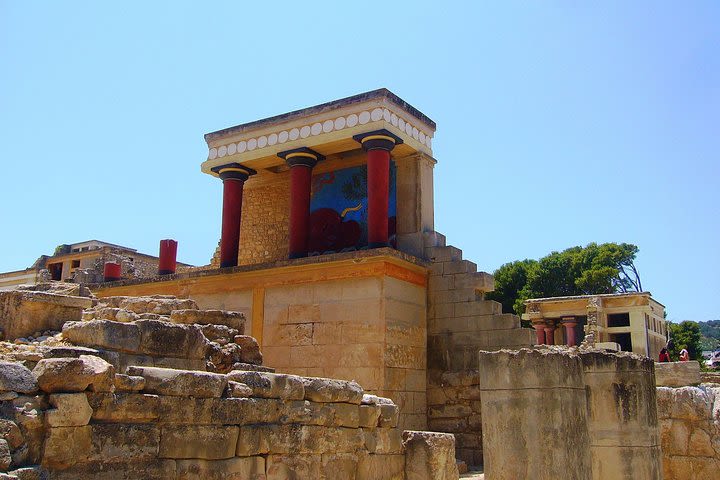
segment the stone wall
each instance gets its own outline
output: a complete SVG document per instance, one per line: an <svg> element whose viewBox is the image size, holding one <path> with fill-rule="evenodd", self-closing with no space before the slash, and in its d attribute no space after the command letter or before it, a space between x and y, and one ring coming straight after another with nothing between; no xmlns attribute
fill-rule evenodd
<svg viewBox="0 0 720 480"><path fill-rule="evenodd" d="M398 424L398 408L390 400L365 394L360 386L353 382L236 370L226 375L150 367L129 367L127 374L116 374L113 366L95 356L42 359L31 371L19 363L2 363L0 370L0 469L8 479L40 478L48 473L55 479L97 478L116 479L285 479L292 478L378 480L404 478L454 480L458 478L452 435L406 432L404 442Z"/></svg>
<svg viewBox="0 0 720 480"><path fill-rule="evenodd" d="M484 465L487 478L502 479L532 478L539 479L573 478L580 479L611 479L661 478L661 461L652 360L631 354L612 354L596 351L569 350L560 347L532 350L480 352L480 379Z"/></svg>
<svg viewBox="0 0 720 480"><path fill-rule="evenodd" d="M5 339L14 340L21 337L29 336L35 332L49 330L60 330L66 321L79 319L84 308L92 307L93 302L89 297L62 295L50 292L18 290L11 290L0 293L0 340Z"/></svg>
<svg viewBox="0 0 720 480"><path fill-rule="evenodd" d="M693 385L699 385L701 382L700 364L696 361L687 361L685 362L657 362L655 365L655 377L657 386L677 387Z"/></svg>
<svg viewBox="0 0 720 480"><path fill-rule="evenodd" d="M720 470L720 388L701 386L697 387L688 386L679 388L657 387L657 405L661 428L664 480L703 480L717 477Z"/></svg>
<svg viewBox="0 0 720 480"><path fill-rule="evenodd" d="M254 187L251 180L247 182L244 190L243 197L239 258L239 265L257 264L287 259L288 253L289 231L289 198L290 190L287 176L283 182L264 185Z"/></svg>
<svg viewBox="0 0 720 480"><path fill-rule="evenodd" d="M425 235L425 254L431 261L428 285L428 348L427 409L428 429L454 433L456 437L458 458L470 465L479 465L483 463L479 381L478 372L478 351L526 347L534 344L535 336L533 329L521 328L520 318L513 314L503 314L500 303L484 299L484 293L494 290L494 278L485 272L478 272L476 264L462 258L462 251L452 246L445 246L445 237L435 231Z"/></svg>

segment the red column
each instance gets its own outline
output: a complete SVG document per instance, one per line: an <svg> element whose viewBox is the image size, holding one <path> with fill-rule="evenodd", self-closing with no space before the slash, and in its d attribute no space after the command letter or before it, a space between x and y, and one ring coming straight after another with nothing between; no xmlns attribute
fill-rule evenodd
<svg viewBox="0 0 720 480"><path fill-rule="evenodd" d="M160 241L158 275L174 274L176 271L177 241L170 239L165 239Z"/></svg>
<svg viewBox="0 0 720 480"><path fill-rule="evenodd" d="M545 343L545 331L544 333L545 324L543 323L537 323L532 325L536 332L537 343L535 344L540 345L546 344Z"/></svg>
<svg viewBox="0 0 720 480"><path fill-rule="evenodd" d="M223 181L222 231L220 245L220 268L237 266L238 262L243 186L245 181L251 175L255 173L255 171L236 163L212 168Z"/></svg>
<svg viewBox="0 0 720 480"><path fill-rule="evenodd" d="M104 281L108 282L111 281L116 281L121 279L121 264L114 262L108 262L104 264Z"/></svg>
<svg viewBox="0 0 720 480"><path fill-rule="evenodd" d="M547 325L544 327L546 343L548 345L554 345L554 332L555 328L554 326Z"/></svg>
<svg viewBox="0 0 720 480"><path fill-rule="evenodd" d="M352 137L359 142L367 153L367 183L368 205L368 244L369 248L383 247L388 245L388 217L389 195L389 171L390 153L396 144L403 143L400 138L386 130L379 130Z"/></svg>
<svg viewBox="0 0 720 480"><path fill-rule="evenodd" d="M576 346L575 335L575 328L577 324L574 317L568 317L562 319L562 324L565 329L566 344L569 346Z"/></svg>
<svg viewBox="0 0 720 480"><path fill-rule="evenodd" d="M312 169L324 157L311 149L305 147L278 153L280 157L285 159L290 168L290 206L289 245L289 258L299 258L307 256L308 247Z"/></svg>

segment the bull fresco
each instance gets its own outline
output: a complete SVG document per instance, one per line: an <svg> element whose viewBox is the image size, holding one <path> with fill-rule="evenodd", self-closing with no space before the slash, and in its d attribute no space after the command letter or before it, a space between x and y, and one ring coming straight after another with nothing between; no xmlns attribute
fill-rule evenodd
<svg viewBox="0 0 720 480"><path fill-rule="evenodd" d="M366 248L368 243L367 236L368 201L367 196L367 166L363 165L320 174L313 176L310 212L309 255L356 250ZM395 248L396 218L396 166L391 160L390 166L388 225L390 243Z"/></svg>

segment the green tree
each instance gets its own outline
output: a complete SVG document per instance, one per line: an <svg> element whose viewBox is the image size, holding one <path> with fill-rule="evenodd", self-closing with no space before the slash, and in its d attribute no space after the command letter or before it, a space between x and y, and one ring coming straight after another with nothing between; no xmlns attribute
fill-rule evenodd
<svg viewBox="0 0 720 480"><path fill-rule="evenodd" d="M679 353L682 348L686 348L689 353L690 359L696 360L701 357L700 337L701 339L700 328L697 322L691 321L684 321L678 324L674 323L669 324L670 337L671 341L670 352L671 359L675 361L679 359Z"/></svg>
<svg viewBox="0 0 720 480"><path fill-rule="evenodd" d="M569 248L561 252L552 252L538 261L532 260L517 261L505 264L495 271L496 289L487 298L503 303L503 311L513 311L518 314L524 313L524 301L530 298L538 298L636 291L642 291L639 274L633 262L639 249L635 245L623 243L612 243L598 244L592 243L584 247L577 246Z"/></svg>

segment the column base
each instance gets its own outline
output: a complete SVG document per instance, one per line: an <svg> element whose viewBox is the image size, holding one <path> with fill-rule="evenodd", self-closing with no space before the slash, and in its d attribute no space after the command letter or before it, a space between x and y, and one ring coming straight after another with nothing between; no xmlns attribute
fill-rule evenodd
<svg viewBox="0 0 720 480"><path fill-rule="evenodd" d="M176 272L172 270L159 270L158 273L160 275L166 275L173 274Z"/></svg>
<svg viewBox="0 0 720 480"><path fill-rule="evenodd" d="M236 267L238 263L229 261L222 262L221 260L220 267L221 268L225 268Z"/></svg>
<svg viewBox="0 0 720 480"><path fill-rule="evenodd" d="M306 258L308 255L305 253L289 253L288 258L291 259Z"/></svg>
<svg viewBox="0 0 720 480"><path fill-rule="evenodd" d="M378 248L383 248L391 246L386 242L372 242L367 244L369 249Z"/></svg>

